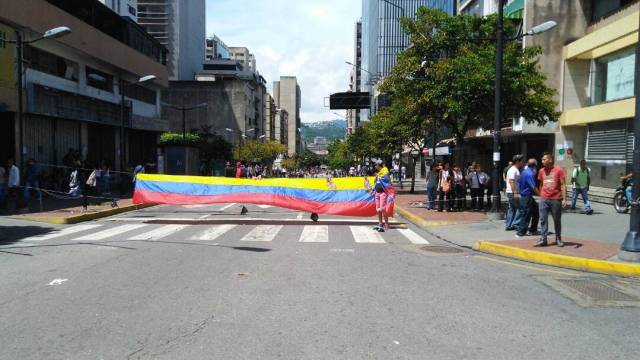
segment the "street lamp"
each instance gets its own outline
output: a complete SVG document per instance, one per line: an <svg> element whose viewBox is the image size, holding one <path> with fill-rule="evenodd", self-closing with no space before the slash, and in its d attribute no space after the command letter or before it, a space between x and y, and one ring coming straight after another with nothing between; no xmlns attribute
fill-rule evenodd
<svg viewBox="0 0 640 360"><path fill-rule="evenodd" d="M640 59L640 40L636 43L634 87L635 93L634 142L633 158L632 169L633 173L632 180L632 194L631 209L629 229L622 244L618 255L621 260L640 262L640 209L637 200L640 196Z"/></svg>
<svg viewBox="0 0 640 360"><path fill-rule="evenodd" d="M494 114L493 149L493 194L494 200L492 203L491 212L495 218L500 210L500 195L499 184L500 172L499 168L500 164L500 136L502 112L501 100L502 92L503 46L504 40L504 10L505 0L499 0L496 36L496 68L495 91ZM547 21L530 29L529 31L523 34L509 39L514 40L522 38L526 36L532 36L540 34L553 28L558 24L554 21Z"/></svg>
<svg viewBox="0 0 640 360"><path fill-rule="evenodd" d="M163 102L162 105L182 112L182 122L183 144L186 144L186 112L191 110L209 107L207 103L201 103L197 105L193 106L179 106L166 103Z"/></svg>
<svg viewBox="0 0 640 360"><path fill-rule="evenodd" d="M118 86L121 97L120 106L120 118L121 122L120 131L120 171L124 171L125 167L125 105L125 96L124 92L125 88L131 86L142 83L154 80L157 77L154 75L146 75L139 78L136 82L127 84L124 83L122 76L119 77L119 81Z"/></svg>
<svg viewBox="0 0 640 360"><path fill-rule="evenodd" d="M20 161L21 167L24 165L24 155L26 154L26 150L24 146L24 125L23 102L23 54L24 46L31 44L44 39L56 39L71 33L71 28L64 26L48 29L41 37L28 41L24 41L20 32L16 30L16 40L5 40L6 43L11 43L16 45L17 59L17 64L16 68L17 72L18 90L18 112Z"/></svg>

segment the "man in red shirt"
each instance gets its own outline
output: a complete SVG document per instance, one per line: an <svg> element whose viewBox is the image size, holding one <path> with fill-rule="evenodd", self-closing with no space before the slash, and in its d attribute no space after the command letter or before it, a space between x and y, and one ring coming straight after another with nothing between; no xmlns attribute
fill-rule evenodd
<svg viewBox="0 0 640 360"><path fill-rule="evenodd" d="M567 206L567 194L565 182L565 174L562 168L554 165L554 159L552 153L544 153L542 159L542 168L538 174L538 178L540 189L540 203L539 208L541 231L541 238L534 246L538 247L543 246L547 246L548 226L548 217L550 211L553 218L555 230L556 244L562 248L564 244L561 239L561 222L562 208Z"/></svg>

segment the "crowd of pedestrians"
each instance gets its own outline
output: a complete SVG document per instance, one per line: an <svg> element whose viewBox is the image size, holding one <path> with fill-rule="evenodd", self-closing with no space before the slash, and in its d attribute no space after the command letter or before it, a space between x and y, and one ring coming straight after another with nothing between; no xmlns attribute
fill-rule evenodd
<svg viewBox="0 0 640 360"><path fill-rule="evenodd" d="M553 154L546 153L541 157L541 168L536 158L527 159L521 154L515 155L503 172L503 189L506 195L508 206L505 219L505 231L516 231L516 237L533 236L541 236L535 246L547 246L549 233L549 216L553 218L555 242L559 246L564 246L562 239L562 210L568 206L567 187L563 168L555 165ZM441 162L430 166L426 178L427 198L426 209L451 212L468 210L475 211L483 211L486 207L491 207L492 197L491 179L477 163L471 163L463 170L458 165ZM579 167L575 168L571 175L572 195L570 208L574 211L579 196L582 197L585 213L589 215L593 213L588 193L591 181L590 172L585 160L581 160ZM469 194L471 202L467 203Z"/></svg>
<svg viewBox="0 0 640 360"><path fill-rule="evenodd" d="M451 165L447 162L440 162L430 166L426 176L427 198L426 204L427 209L441 212L466 211L469 204L470 206L469 210L476 211L483 211L486 205L491 207L491 192L489 191L491 178L482 169L480 165L474 162L468 164L464 170L456 164ZM471 202L467 204L467 194L471 193ZM487 199L485 204L485 195Z"/></svg>

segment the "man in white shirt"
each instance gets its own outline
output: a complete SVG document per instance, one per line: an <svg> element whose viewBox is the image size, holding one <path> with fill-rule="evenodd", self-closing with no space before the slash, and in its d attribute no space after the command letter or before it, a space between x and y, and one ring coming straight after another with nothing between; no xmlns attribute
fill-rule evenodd
<svg viewBox="0 0 640 360"><path fill-rule="evenodd" d="M506 180L507 181L506 188L506 193L508 200L508 208L506 216L505 230L510 231L515 230L517 225L520 223L520 219L522 212L519 208L519 197L518 182L520 175L520 171L524 165L524 155L518 154L513 157L513 164L507 173Z"/></svg>
<svg viewBox="0 0 640 360"><path fill-rule="evenodd" d="M20 207L19 201L20 197L19 196L20 176L20 172L18 168L14 163L14 160L10 158L7 161L7 168L9 172L8 180L7 184L8 192L8 198L16 200L15 206L16 210Z"/></svg>

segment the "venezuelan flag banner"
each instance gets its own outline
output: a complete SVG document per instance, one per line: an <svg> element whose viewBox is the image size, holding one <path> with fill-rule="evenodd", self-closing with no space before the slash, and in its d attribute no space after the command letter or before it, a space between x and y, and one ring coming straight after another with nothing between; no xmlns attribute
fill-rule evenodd
<svg viewBox="0 0 640 360"><path fill-rule="evenodd" d="M374 178L359 177L339 178L307 178L301 179L293 178L244 179L220 177L182 176L149 174L138 174L133 200L134 204L172 204L176 205L230 203L269 205L312 213L351 216L376 216L374 196L370 191ZM392 205L386 207L390 216L393 210Z"/></svg>

